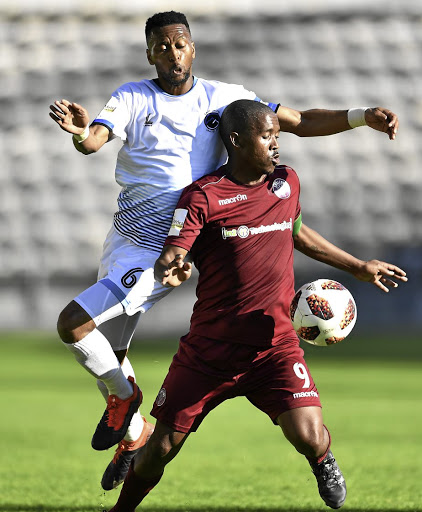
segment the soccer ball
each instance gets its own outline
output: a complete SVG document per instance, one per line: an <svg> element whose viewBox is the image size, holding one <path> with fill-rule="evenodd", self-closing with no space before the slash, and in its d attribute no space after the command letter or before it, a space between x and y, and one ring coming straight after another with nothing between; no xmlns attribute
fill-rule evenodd
<svg viewBox="0 0 422 512"><path fill-rule="evenodd" d="M323 346L335 344L341 341L350 334L356 322L357 314L356 304L350 292L339 282L328 279L321 279L304 284L297 292L290 305L290 317L294 328L299 337L306 342L314 345Z"/></svg>

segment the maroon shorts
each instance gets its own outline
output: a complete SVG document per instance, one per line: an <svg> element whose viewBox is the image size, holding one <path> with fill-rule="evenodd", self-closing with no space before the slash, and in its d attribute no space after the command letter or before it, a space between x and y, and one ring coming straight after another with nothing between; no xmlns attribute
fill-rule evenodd
<svg viewBox="0 0 422 512"><path fill-rule="evenodd" d="M153 405L151 415L161 422L177 431L186 432L196 431L202 421L209 412L225 400L239 396L244 396L254 405L269 416L276 425L279 414L295 408L309 406L321 406L318 392L303 357L303 351L296 340L260 351L255 347L216 341L190 334L182 338L178 352L174 357L168 373Z"/></svg>

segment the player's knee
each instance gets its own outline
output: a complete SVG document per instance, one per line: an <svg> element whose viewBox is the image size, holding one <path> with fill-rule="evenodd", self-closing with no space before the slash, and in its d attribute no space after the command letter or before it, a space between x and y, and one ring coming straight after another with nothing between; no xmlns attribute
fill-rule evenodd
<svg viewBox="0 0 422 512"><path fill-rule="evenodd" d="M66 306L60 314L57 323L57 331L62 341L66 343L74 343L82 339L95 328L95 324L86 311L75 302L73 301Z"/></svg>
<svg viewBox="0 0 422 512"><path fill-rule="evenodd" d="M293 443L295 447L299 452L308 457L313 457L321 455L326 450L328 441L328 437L324 428L322 425L306 424L297 430L293 440Z"/></svg>
<svg viewBox="0 0 422 512"><path fill-rule="evenodd" d="M168 436L166 436L156 440L151 444L150 449L150 453L153 459L158 460L162 461L166 459L172 450L173 446Z"/></svg>
<svg viewBox="0 0 422 512"><path fill-rule="evenodd" d="M186 435L175 431L162 434L154 432L141 454L140 459L137 463L138 469L142 466L145 471L159 472L176 456L183 444Z"/></svg>
<svg viewBox="0 0 422 512"><path fill-rule="evenodd" d="M154 438L152 436L148 442L138 455L135 462L135 470L140 476L149 477L153 474L158 474L162 472L167 463L168 456L171 451L171 444L166 440L162 438Z"/></svg>

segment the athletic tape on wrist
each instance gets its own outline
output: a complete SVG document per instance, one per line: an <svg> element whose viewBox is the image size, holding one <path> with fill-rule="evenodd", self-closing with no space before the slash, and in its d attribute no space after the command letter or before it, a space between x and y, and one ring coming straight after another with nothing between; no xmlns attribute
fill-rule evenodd
<svg viewBox="0 0 422 512"><path fill-rule="evenodd" d="M73 138L79 143L83 142L85 140L89 137L90 133L89 129L89 125L87 125L82 133L78 135L76 134L73 135Z"/></svg>
<svg viewBox="0 0 422 512"><path fill-rule="evenodd" d="M366 110L370 107L358 107L360 108L355 108L349 109L347 114L348 120L348 122L351 128L355 128L357 127L366 125L365 114Z"/></svg>

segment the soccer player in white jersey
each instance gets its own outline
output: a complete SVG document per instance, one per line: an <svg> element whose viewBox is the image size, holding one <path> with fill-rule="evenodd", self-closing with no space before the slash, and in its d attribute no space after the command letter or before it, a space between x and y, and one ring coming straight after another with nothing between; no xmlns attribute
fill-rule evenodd
<svg viewBox="0 0 422 512"><path fill-rule="evenodd" d="M123 481L133 457L151 435L153 428L138 412L143 396L135 381L134 372L126 354L139 317L171 290L154 280L153 268L168 232L175 206L184 186L222 165L228 157L218 132L220 115L225 106L238 99L262 100L242 86L194 77L191 70L195 51L188 22L183 14L172 11L155 14L146 22L147 59L156 69L157 79L127 83L117 89L101 112L91 124L87 110L79 104L63 99L50 106L50 116L64 131L73 134L73 142L77 150L86 155L96 152L112 138L119 137L123 142L116 162L116 180L122 187L113 224L105 242L97 282L79 295L64 308L58 319L58 332L63 342L82 366L96 378L99 389L107 401L107 406L92 439L93 449L103 450L117 444L117 450L102 478L102 487L108 491ZM398 120L395 114L384 108L356 108L342 111L318 110L299 111L272 103L267 103L277 114L281 130L303 137L329 135L364 125L385 133L394 140L398 127Z"/></svg>

